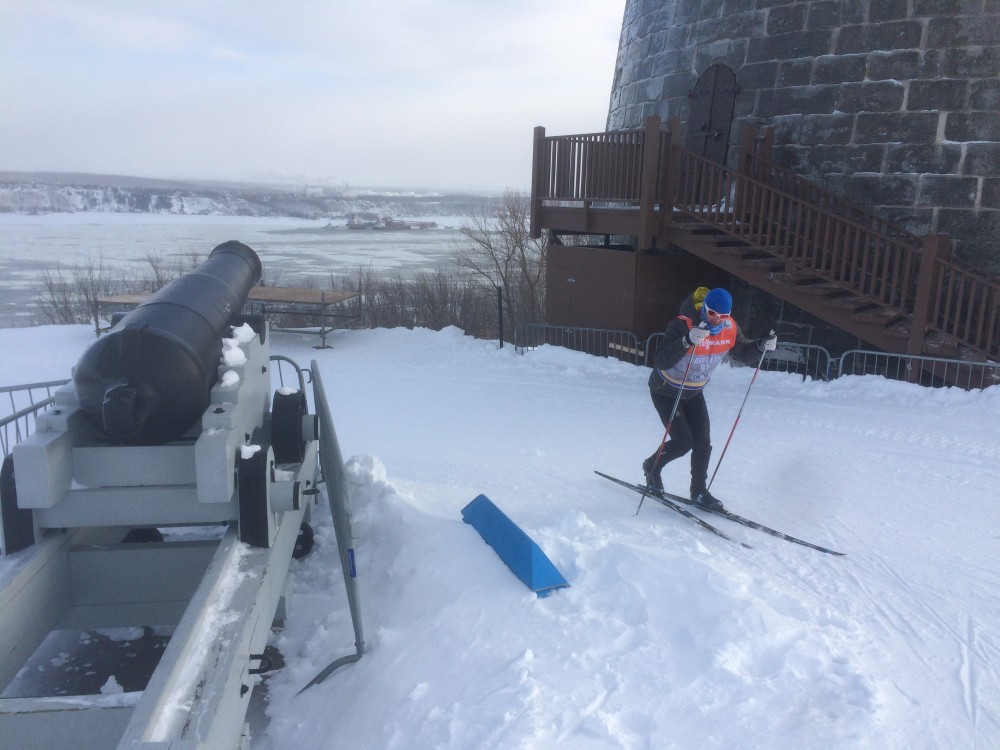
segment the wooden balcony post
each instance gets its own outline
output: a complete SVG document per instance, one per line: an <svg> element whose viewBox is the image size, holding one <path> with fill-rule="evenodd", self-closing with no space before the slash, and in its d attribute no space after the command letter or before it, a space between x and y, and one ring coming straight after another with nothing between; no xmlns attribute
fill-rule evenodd
<svg viewBox="0 0 1000 750"><path fill-rule="evenodd" d="M656 197L656 181L660 158L660 140L661 122L658 116L653 115L646 118L644 125L643 140L642 171L640 186L639 218L640 224L638 242L640 251L652 249L654 230L653 226Z"/></svg>
<svg viewBox="0 0 1000 750"><path fill-rule="evenodd" d="M733 214L734 219L741 221L745 220L745 207L748 203L749 181L752 177L752 169L755 151L755 128L750 124L745 122L740 125L738 138L737 166L735 180Z"/></svg>
<svg viewBox="0 0 1000 750"><path fill-rule="evenodd" d="M764 127L758 136L755 140L754 151L757 161L771 163L773 162L773 148L775 131L773 127Z"/></svg>
<svg viewBox="0 0 1000 750"><path fill-rule="evenodd" d="M932 316L931 303L935 291L934 287L937 274L938 257L946 258L949 252L950 236L943 234L925 236L919 260L917 283L914 298L914 307L907 349L907 354L918 355L922 353L925 334L928 323Z"/></svg>
<svg viewBox="0 0 1000 750"><path fill-rule="evenodd" d="M751 124L745 122L740 125L738 140L738 157L737 172L742 176L750 177L752 172L752 165L755 152L755 130Z"/></svg>
<svg viewBox="0 0 1000 750"><path fill-rule="evenodd" d="M661 235L666 235L669 227L673 220L673 206L677 193L677 188L679 177L679 166L678 161L675 157L675 147L680 145L681 120L677 117L671 117L667 123L667 136L665 144L661 141L663 149L659 174L659 192L658 201L660 205L661 217Z"/></svg>
<svg viewBox="0 0 1000 750"><path fill-rule="evenodd" d="M531 239L537 239L541 237L541 217L542 201L545 179L548 171L545 162L543 146L545 135L545 128L537 125L534 129L530 206L530 214L529 231Z"/></svg>

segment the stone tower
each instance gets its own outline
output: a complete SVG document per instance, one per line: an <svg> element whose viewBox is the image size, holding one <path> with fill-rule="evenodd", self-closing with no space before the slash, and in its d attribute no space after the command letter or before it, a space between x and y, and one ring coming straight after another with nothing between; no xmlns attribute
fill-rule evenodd
<svg viewBox="0 0 1000 750"><path fill-rule="evenodd" d="M646 116L679 117L687 130L687 143L709 140L731 157L738 126L741 121L774 128L774 161L837 192L920 235L942 233L952 236L954 255L985 270L1000 274L1000 0L626 0L616 71L609 108L608 130L639 128ZM699 102L717 96L731 99L709 126Z"/></svg>

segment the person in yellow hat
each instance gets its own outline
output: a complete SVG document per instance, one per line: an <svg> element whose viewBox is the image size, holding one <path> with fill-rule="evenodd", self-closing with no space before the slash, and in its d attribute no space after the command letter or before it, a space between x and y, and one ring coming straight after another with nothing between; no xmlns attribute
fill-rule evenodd
<svg viewBox="0 0 1000 750"><path fill-rule="evenodd" d="M700 287L682 302L678 315L668 323L663 338L657 347L649 383L652 402L667 432L657 451L642 463L647 487L663 490L661 471L667 463L691 452L691 475L690 496L692 503L708 510L722 510L723 504L707 490L707 477L711 453L710 422L704 390L718 364L728 355L751 365L757 364L762 354L777 347L777 338L774 334L754 340L746 338L732 316L732 295L725 289Z"/></svg>

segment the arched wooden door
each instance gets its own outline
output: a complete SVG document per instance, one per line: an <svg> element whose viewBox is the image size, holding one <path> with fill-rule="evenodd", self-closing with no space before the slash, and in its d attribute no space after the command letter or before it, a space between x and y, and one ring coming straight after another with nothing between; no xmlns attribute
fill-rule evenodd
<svg viewBox="0 0 1000 750"><path fill-rule="evenodd" d="M736 96L740 90L734 71L721 63L711 66L702 74L689 94L690 104L685 147L714 161L725 164L726 160Z"/></svg>

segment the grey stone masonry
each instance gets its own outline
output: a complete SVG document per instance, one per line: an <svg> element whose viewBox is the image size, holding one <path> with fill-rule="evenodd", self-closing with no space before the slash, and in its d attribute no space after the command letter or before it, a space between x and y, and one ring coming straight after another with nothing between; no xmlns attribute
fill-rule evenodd
<svg viewBox="0 0 1000 750"><path fill-rule="evenodd" d="M729 143L731 166L740 123L774 127L774 161L845 195L916 233L950 233L957 256L995 272L1000 271L1000 0L626 0L607 125L609 130L639 128L648 115L688 120L690 91L706 68L719 63L733 69L739 86Z"/></svg>

